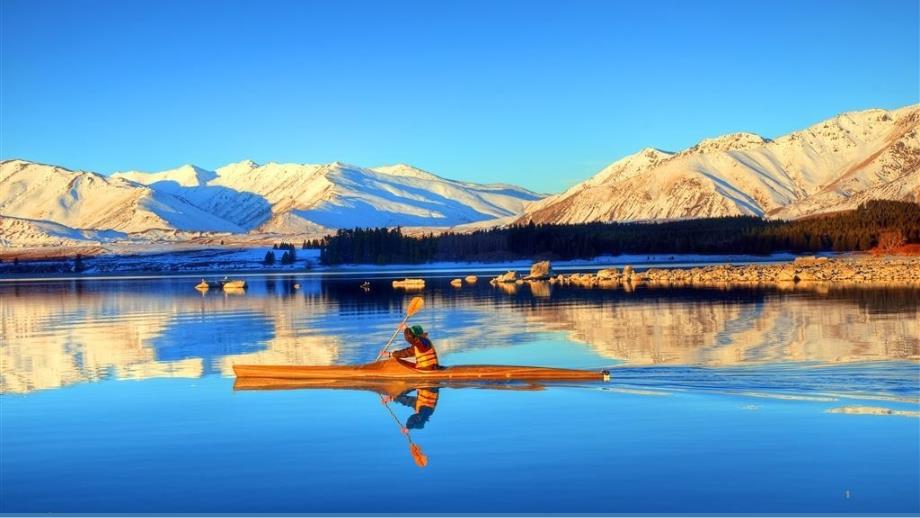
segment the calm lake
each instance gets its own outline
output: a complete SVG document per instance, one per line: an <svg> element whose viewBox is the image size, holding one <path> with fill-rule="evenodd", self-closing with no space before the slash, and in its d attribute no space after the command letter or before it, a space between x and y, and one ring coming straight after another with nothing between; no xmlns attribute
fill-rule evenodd
<svg viewBox="0 0 920 518"><path fill-rule="evenodd" d="M450 276L426 277L425 308L411 320L427 328L444 364L517 364L612 370L610 382L439 388L434 412L416 412L410 392L385 406L378 391L330 389L246 390L234 386L233 363L351 364L371 361L401 318L412 293L392 289L384 275L246 276L250 286L244 293L196 292L197 278L168 278L0 282L0 511L104 513L287 512L480 512L919 513L920 497L920 288L817 289L797 288L587 290L546 286L494 288L483 277L476 286L449 287ZM423 469L410 452L410 439L428 459ZM369 278L370 292L358 287ZM409 421L409 439L400 430Z"/></svg>

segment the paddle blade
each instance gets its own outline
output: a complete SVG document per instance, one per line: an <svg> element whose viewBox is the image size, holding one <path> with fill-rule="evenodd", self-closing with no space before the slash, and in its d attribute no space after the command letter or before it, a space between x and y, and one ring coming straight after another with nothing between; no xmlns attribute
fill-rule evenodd
<svg viewBox="0 0 920 518"><path fill-rule="evenodd" d="M412 298L407 309L407 318L415 314L423 308L424 302L422 297L417 296Z"/></svg>
<svg viewBox="0 0 920 518"><path fill-rule="evenodd" d="M411 442L410 447L410 451L415 462L419 467L423 467L427 466L428 460L427 456L423 453L419 446Z"/></svg>

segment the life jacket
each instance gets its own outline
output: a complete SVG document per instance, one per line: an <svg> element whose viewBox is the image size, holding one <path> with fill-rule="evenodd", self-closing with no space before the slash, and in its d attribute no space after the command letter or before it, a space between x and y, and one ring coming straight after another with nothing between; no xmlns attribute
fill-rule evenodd
<svg viewBox="0 0 920 518"><path fill-rule="evenodd" d="M420 337L415 340L412 343L415 360L416 368L421 369L435 369L439 364L437 354L432 344L427 338Z"/></svg>
<svg viewBox="0 0 920 518"><path fill-rule="evenodd" d="M434 410L437 404L439 394L438 389L420 388L417 389L417 393L415 409L416 413L420 412L423 407L428 407Z"/></svg>

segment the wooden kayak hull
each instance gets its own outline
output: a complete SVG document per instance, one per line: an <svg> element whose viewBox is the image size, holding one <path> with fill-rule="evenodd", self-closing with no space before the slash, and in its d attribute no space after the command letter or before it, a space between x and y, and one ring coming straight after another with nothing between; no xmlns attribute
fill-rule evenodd
<svg viewBox="0 0 920 518"><path fill-rule="evenodd" d="M466 388L486 390L537 391L545 389L548 382L523 381L517 382L480 380L474 381L459 381L443 380L435 381L395 379L384 380L378 379L308 379L254 378L242 377L235 379L233 387L234 391L266 391L316 389L331 390L368 391L393 397L420 388L441 388L462 389Z"/></svg>
<svg viewBox="0 0 920 518"><path fill-rule="evenodd" d="M285 365L232 365L237 378L281 379L298 380L347 380L351 379L372 380L440 381L578 381L603 380L609 375L605 372L584 370L521 366L485 365L451 366L435 370L418 370L396 359L390 359L369 364L356 366L307 366Z"/></svg>

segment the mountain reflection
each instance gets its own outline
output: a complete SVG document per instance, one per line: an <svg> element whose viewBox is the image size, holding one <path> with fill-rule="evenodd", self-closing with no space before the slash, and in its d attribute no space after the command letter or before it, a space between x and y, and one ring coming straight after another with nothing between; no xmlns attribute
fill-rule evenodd
<svg viewBox="0 0 920 518"><path fill-rule="evenodd" d="M916 360L920 354L920 316L916 309L909 315L873 315L849 303L803 298L782 299L772 297L748 303L717 301L682 301L660 300L630 303L602 303L590 305L561 305L527 310L527 317L547 328L567 331L570 339L587 344L603 356L633 364L675 364L717 366L767 362L810 361L827 363L890 360Z"/></svg>
<svg viewBox="0 0 920 518"><path fill-rule="evenodd" d="M123 280L0 284L0 391L7 395L107 379L134 380L156 377L199 377L213 372L231 376L233 363L297 364L312 365L369 362L399 319L409 296L381 287L366 293L353 281L281 278L253 284L245 294L230 297L218 291L201 295L190 288L188 279ZM530 289L498 290L487 285L461 290L435 286L423 292L427 308L418 318L431 333L448 364L451 352L526 344L542 336L582 344L608 364L618 360L629 364L728 366L781 362L837 363L920 359L920 292L916 289L824 289L824 293L765 290L640 289L630 293L620 290Z"/></svg>

